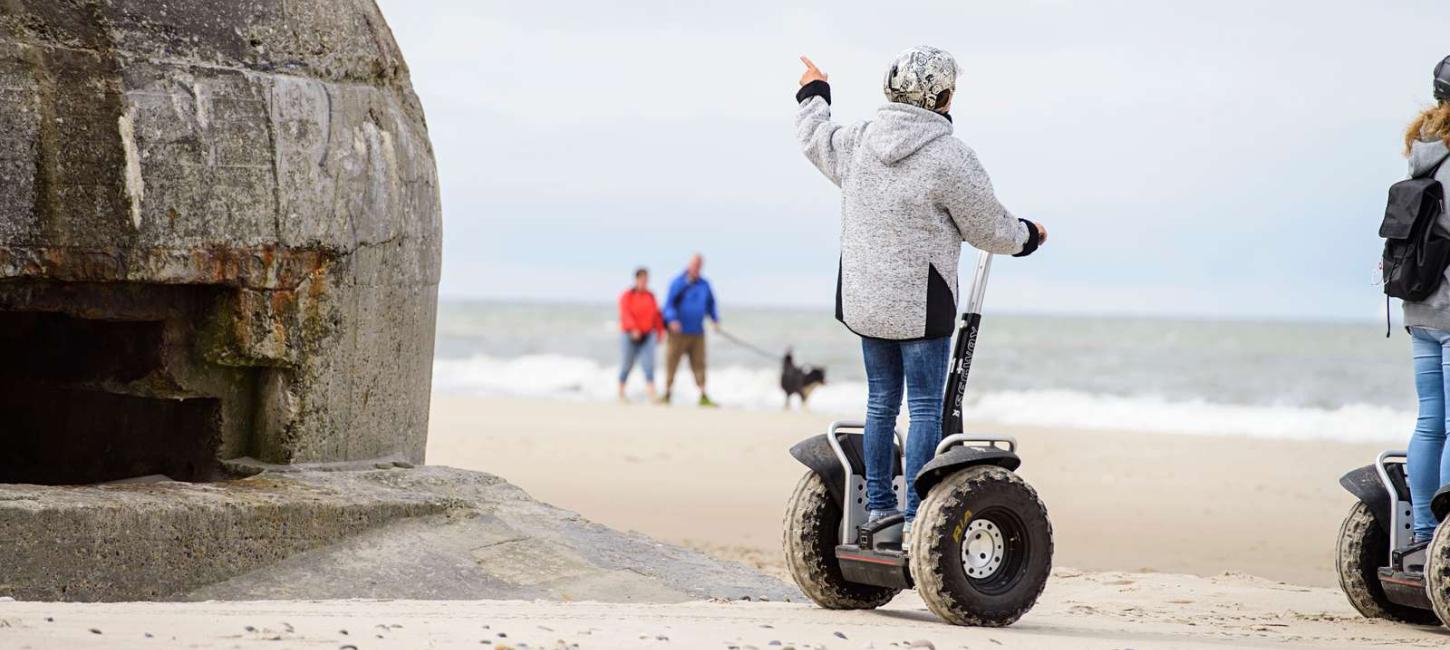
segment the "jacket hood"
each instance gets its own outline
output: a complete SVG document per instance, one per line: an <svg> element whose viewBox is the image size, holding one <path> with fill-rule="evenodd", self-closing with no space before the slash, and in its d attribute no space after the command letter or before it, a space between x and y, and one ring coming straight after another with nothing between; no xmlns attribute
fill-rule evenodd
<svg viewBox="0 0 1450 650"><path fill-rule="evenodd" d="M869 124L864 139L866 147L884 164L891 165L913 154L932 141L951 134L953 130L952 122L942 115L922 108L900 103L890 103L878 109L875 119Z"/></svg>
<svg viewBox="0 0 1450 650"><path fill-rule="evenodd" d="M1436 165L1450 155L1450 147L1447 147L1443 141L1436 139L1432 141L1419 140L1411 143L1410 164L1412 176L1420 176L1426 173Z"/></svg>

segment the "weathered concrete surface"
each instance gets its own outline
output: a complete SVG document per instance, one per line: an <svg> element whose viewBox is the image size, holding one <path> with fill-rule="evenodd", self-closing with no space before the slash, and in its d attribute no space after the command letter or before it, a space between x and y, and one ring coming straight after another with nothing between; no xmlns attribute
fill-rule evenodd
<svg viewBox="0 0 1450 650"><path fill-rule="evenodd" d="M362 598L463 599L503 598L670 602L707 598L799 598L797 590L745 567L594 524L573 513L537 502L514 486L492 475L440 467L362 471L265 473L249 479L207 484L173 482L80 487L0 486L0 594L22 599L95 601Z"/></svg>
<svg viewBox="0 0 1450 650"><path fill-rule="evenodd" d="M211 414L215 455L221 459L248 456L275 463L355 460L396 454L421 463L426 437L441 229L437 177L424 117L396 44L373 0L2 0L0 4L0 314L41 311L104 322L153 318L164 324L166 349L156 366L140 377L117 377L95 372L41 383L13 369L0 382L146 398L216 400L193 409ZM100 408L117 411L116 427L128 422L126 402L111 401ZM170 422L177 414L144 415L140 419ZM173 293L184 293L185 309L174 309ZM25 327L0 321L0 344L6 330Z"/></svg>

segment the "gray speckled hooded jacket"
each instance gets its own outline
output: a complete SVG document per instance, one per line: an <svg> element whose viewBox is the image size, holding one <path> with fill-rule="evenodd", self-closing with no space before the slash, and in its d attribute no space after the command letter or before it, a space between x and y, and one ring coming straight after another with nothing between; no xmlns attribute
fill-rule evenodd
<svg viewBox="0 0 1450 650"><path fill-rule="evenodd" d="M1404 314L1404 326L1409 327L1425 327L1450 331L1450 269L1446 270L1446 278L1434 292L1424 300L1416 302L1406 301L1403 306ZM1450 149L1441 141L1437 139L1432 141L1419 141L1412 143L1409 165L1412 178L1426 173L1450 155ZM1450 193L1450 162L1438 169L1435 176ZM1450 232L1450 213L1442 213L1437 223L1445 232Z"/></svg>
<svg viewBox="0 0 1450 650"><path fill-rule="evenodd" d="M845 126L830 121L829 86L816 80L798 92L797 136L807 158L842 190L841 252L835 316L854 332L865 337L901 340L950 336L955 328L959 255L963 241L993 253L1027 255L1037 248L1038 232L1030 222L1013 217L995 198L990 181L972 149L952 135L952 122L941 114L906 104L892 102L880 108L873 120Z"/></svg>

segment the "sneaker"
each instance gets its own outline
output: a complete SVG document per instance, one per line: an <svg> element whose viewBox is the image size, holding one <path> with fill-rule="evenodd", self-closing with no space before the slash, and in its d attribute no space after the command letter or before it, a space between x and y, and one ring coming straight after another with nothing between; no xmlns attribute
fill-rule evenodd
<svg viewBox="0 0 1450 650"><path fill-rule="evenodd" d="M701 407L708 408L716 408L719 406L712 401L705 395L701 395L697 404Z"/></svg>
<svg viewBox="0 0 1450 650"><path fill-rule="evenodd" d="M903 524L901 545L903 549L909 549L910 547L913 521L906 521L904 525Z"/></svg>
<svg viewBox="0 0 1450 650"><path fill-rule="evenodd" d="M877 521L877 520L896 515L903 514L898 510L893 508L888 510L870 510L868 513L868 523Z"/></svg>

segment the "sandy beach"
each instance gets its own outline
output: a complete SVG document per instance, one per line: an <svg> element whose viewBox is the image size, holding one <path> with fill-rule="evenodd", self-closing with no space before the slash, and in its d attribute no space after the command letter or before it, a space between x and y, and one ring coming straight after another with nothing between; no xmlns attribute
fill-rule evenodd
<svg viewBox="0 0 1450 650"><path fill-rule="evenodd" d="M1087 571L1157 572L1215 576L1231 571L1304 586L1334 587L1333 553L1338 527L1353 499L1336 484L1341 473L1371 461L1382 446L1251 438L1224 431L1222 437L1016 427L971 422L968 429L1017 436L1024 460L1021 473L1037 488L1049 511L1057 539L1055 565ZM440 397L434 398L427 461L500 474L545 502L576 511L595 521L781 572L779 537L784 501L804 470L786 451L796 441L825 430L831 414L657 407L651 405Z"/></svg>
<svg viewBox="0 0 1450 650"><path fill-rule="evenodd" d="M953 627L936 620L913 594L905 594L877 612L829 611L798 603L700 602L673 604L621 604L502 601L261 601L245 602L81 604L0 602L0 647L90 649L177 647L206 649L297 648L414 649L418 648L649 649L785 650L871 648L961 649L966 648L1047 649L1359 648L1373 646L1442 647L1450 638L1442 628L1415 628L1359 618L1332 589L1295 587L1242 575L1207 578L1168 574L1092 573L1057 570L1037 608L1012 627L998 629Z"/></svg>
<svg viewBox="0 0 1450 650"><path fill-rule="evenodd" d="M1049 509L1058 538L1054 574L1036 608L1009 629L959 628L940 623L910 591L877 612L824 611L807 602L700 601L670 604L539 601L383 601L361 600L103 604L0 602L0 648L279 648L705 648L771 650L777 648L1149 648L1442 646L1450 637L1446 630L1364 619L1352 610L1334 583L1332 555L1338 523L1351 500L1335 483L1340 473L1371 458L1379 446L1269 440L1234 436L1197 436L993 426L974 422L972 429L1017 435L1026 461L1022 473L1036 486ZM497 473L539 498L605 524L695 548L785 577L778 544L783 501L802 471L785 451L797 440L822 430L832 418L828 414L442 396L434 399L428 462Z"/></svg>

